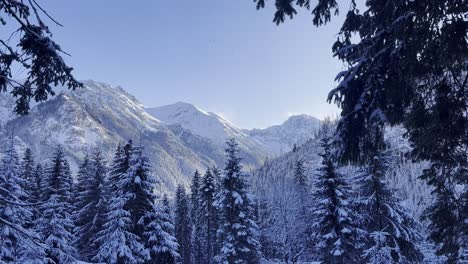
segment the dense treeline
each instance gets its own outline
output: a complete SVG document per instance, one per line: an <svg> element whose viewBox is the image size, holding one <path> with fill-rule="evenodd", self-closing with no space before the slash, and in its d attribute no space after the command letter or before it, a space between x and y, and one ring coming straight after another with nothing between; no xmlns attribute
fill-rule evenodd
<svg viewBox="0 0 468 264"><path fill-rule="evenodd" d="M18 156L12 143L7 147L0 168L0 225L2 233L0 259L7 263L74 263L79 260L98 263L197 263L259 263L263 260L290 263L317 261L325 263L428 263L431 249L422 236L424 227L410 215L388 184L388 169L393 158L390 152L376 154L369 166L343 171L332 158L332 129L325 123L317 137L321 163L312 178L306 172L307 163L304 159L295 160L291 170L292 177L268 178L268 185L242 171L237 144L233 139L227 142L225 167L222 171L215 167L209 168L203 173L196 171L192 177L189 190L179 184L172 203L166 195L159 196L153 192L157 184L142 146L130 142L118 146L109 166L98 148L83 159L74 179L62 148L58 146L47 164L36 163L30 150L25 151L22 158Z"/></svg>
<svg viewBox="0 0 468 264"><path fill-rule="evenodd" d="M29 148L24 153L24 158L19 158L11 139L0 167L0 225L2 236L0 243L0 261L8 263L74 263L78 260L101 263L213 263L245 263L251 261L258 262L260 258L257 227L254 220L254 201L248 192L247 176L242 172L236 142L230 140L226 151L228 159L224 174L215 168L209 169L202 177L197 171L192 181L191 195L187 196L183 187L179 186L176 195L174 212L167 196L159 197L154 192L156 181L152 175L148 160L141 145L135 145L130 141L124 145L119 145L112 161L108 167L99 148L81 161L75 181L62 147L58 146L47 164L36 163Z"/></svg>

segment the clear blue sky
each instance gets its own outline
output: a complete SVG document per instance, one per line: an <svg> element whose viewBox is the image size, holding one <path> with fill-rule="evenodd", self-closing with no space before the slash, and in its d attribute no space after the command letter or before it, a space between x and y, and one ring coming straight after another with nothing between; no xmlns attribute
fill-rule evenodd
<svg viewBox="0 0 468 264"><path fill-rule="evenodd" d="M279 26L272 23L273 12L272 1L267 1L269 8L257 11L252 0L181 0L177 1L145 0L130 1L116 0L45 0L39 1L65 28L51 27L55 38L72 57L66 59L75 69L77 79L92 79L122 86L147 106L158 106L180 101L190 102L206 110L220 113L242 128L263 127L282 122L291 114L306 113L321 118L338 112L336 106L326 103L327 92L336 85L333 80L337 72L342 69L342 64L332 56L331 47L339 28L341 17L327 27L317 28L312 25L310 13L302 12L293 20Z"/></svg>

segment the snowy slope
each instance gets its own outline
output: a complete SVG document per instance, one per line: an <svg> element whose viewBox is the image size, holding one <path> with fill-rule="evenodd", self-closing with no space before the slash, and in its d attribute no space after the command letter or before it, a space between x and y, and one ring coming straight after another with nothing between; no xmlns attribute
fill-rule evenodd
<svg viewBox="0 0 468 264"><path fill-rule="evenodd" d="M307 115L296 115L291 117L280 125L276 125L263 129L254 129L245 131L253 138L263 143L265 145L272 151L277 154L282 154L291 150L295 144L300 145L304 144L309 139L314 137L314 135L319 128L320 120L314 117Z"/></svg>
<svg viewBox="0 0 468 264"><path fill-rule="evenodd" d="M246 133L218 115L214 113L202 110L192 104L181 102L174 104L152 108L147 108L146 111L165 124L170 125L177 124L190 131L194 134L210 140L221 149L224 149L226 141L231 138L235 138L243 154L241 152L244 161L253 164L263 160L269 154L269 149L264 145L258 141L252 138Z"/></svg>

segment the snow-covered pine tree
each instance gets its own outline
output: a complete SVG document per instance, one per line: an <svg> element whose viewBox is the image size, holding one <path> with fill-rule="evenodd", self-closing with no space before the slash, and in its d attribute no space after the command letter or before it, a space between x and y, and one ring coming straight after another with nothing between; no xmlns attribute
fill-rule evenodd
<svg viewBox="0 0 468 264"><path fill-rule="evenodd" d="M41 216L38 220L38 228L44 241L47 245L46 256L55 263L73 263L76 261L75 257L77 254L73 244L75 239L72 233L74 226L70 213L72 206L70 203L72 194L70 184L72 180L69 170L68 163L65 158L62 147L58 146L55 151L50 163L46 168L43 187L44 187L44 194L41 206L40 205Z"/></svg>
<svg viewBox="0 0 468 264"><path fill-rule="evenodd" d="M176 238L179 244L179 252L181 259L182 264L191 264L191 228L189 214L190 215L188 198L185 189L182 185L178 185L176 192L175 211L175 230Z"/></svg>
<svg viewBox="0 0 468 264"><path fill-rule="evenodd" d="M103 226L103 230L97 234L96 242L100 245L96 255L92 260L96 262L102 262L112 264L138 264L143 263L147 257L144 247L140 238L129 230L133 229L134 225L131 221L131 215L124 207L127 201L127 197L118 192L109 200L106 216L106 222Z"/></svg>
<svg viewBox="0 0 468 264"><path fill-rule="evenodd" d="M95 256L100 245L97 240L97 234L103 230L103 226L106 220L105 214L106 212L106 169L104 159L100 150L96 148L91 159L86 156L81 165L78 176L78 181L76 185L75 206L74 218L75 224L76 245L80 254L84 259L89 261Z"/></svg>
<svg viewBox="0 0 468 264"><path fill-rule="evenodd" d="M153 191L156 183L156 180L151 173L151 169L148 158L143 153L143 147L141 141L138 146L132 148L129 163L129 168L127 171L119 181L119 189L123 191L128 198L128 201L125 207L131 214L132 223L134 223L134 232L137 236L142 237L146 226L138 224L141 218L154 209L154 204L157 198Z"/></svg>
<svg viewBox="0 0 468 264"><path fill-rule="evenodd" d="M313 193L313 199L316 203L312 212L312 216L313 230L317 233L313 235L314 243L319 250L319 257L323 263L360 263L360 256L361 252L358 238L359 232L357 228L357 220L352 201L353 195L350 185L345 180L344 176L337 172L337 168L332 159L330 151L330 137L326 135L322 135L321 144L323 151L321 154L322 160L322 165L317 174L315 180L315 189Z"/></svg>
<svg viewBox="0 0 468 264"><path fill-rule="evenodd" d="M259 255L260 245L258 241L258 227L254 220L253 197L248 191L246 176L241 170L238 145L234 139L230 139L227 143L226 154L227 159L224 173L221 177L221 189L216 197L215 204L219 212L220 227L217 232L219 242L222 247L214 259L219 263L226 263L230 264L239 263L259 263Z"/></svg>
<svg viewBox="0 0 468 264"><path fill-rule="evenodd" d="M292 241L290 256L292 262L296 262L304 254L305 254L309 245L308 240L310 240L311 232L310 216L311 198L309 191L309 182L307 178L303 159L299 159L294 162L294 173L293 177L294 187L293 189L295 202L293 206L294 212L294 221L295 223Z"/></svg>
<svg viewBox="0 0 468 264"><path fill-rule="evenodd" d="M29 221L32 217L31 206L27 203L26 194L22 187L25 182L21 175L22 171L18 156L13 145L13 138L11 141L0 164L0 232L1 236L0 243L0 262L5 263L17 263L37 261L37 264L44 256L43 246L38 243L39 239L38 235L32 230L28 230L24 227L30 227Z"/></svg>
<svg viewBox="0 0 468 264"><path fill-rule="evenodd" d="M44 200L42 199L43 193L43 174L44 176L43 168L42 164L38 163L35 168L33 175L33 178L34 184L32 187L31 195L38 201Z"/></svg>
<svg viewBox="0 0 468 264"><path fill-rule="evenodd" d="M388 164L388 157L384 154L380 154L375 156L372 162L359 179L360 185L359 190L361 213L363 222L362 227L371 235L366 244L366 249L363 256L372 263L419 263L422 259L422 254L418 248L417 244L421 237L418 232L417 227L417 223L411 218L393 195L394 191L389 188L385 181L385 175Z"/></svg>
<svg viewBox="0 0 468 264"><path fill-rule="evenodd" d="M133 147L131 141L123 148L119 145L114 156L109 172L107 183L106 221L102 230L97 235L96 241L99 245L98 252L92 261L116 264L121 264L128 263L132 264L143 263L147 257L143 243L140 237L134 233L136 223L132 223L132 216L127 205L131 195L127 189L122 188L122 181L127 179L127 172L130 166L130 159Z"/></svg>
<svg viewBox="0 0 468 264"><path fill-rule="evenodd" d="M214 165L211 169L211 173L212 173L214 179L215 191L213 203L216 199L216 197L221 189L221 171L215 166ZM213 204L213 208L215 212L214 216L213 217L213 226L215 230L215 235L220 226L219 213L218 209ZM221 248L221 246L218 242L216 235L214 241L214 246L213 257L217 255Z"/></svg>
<svg viewBox="0 0 468 264"><path fill-rule="evenodd" d="M64 195L68 195L67 198L67 204L68 212L71 216L74 210L73 203L74 205L74 199L75 195L73 178L69 161L65 158L64 160L63 167L64 181L65 179L64 188L66 185L66 190L64 190Z"/></svg>
<svg viewBox="0 0 468 264"><path fill-rule="evenodd" d="M213 205L214 199L216 194L215 177L212 173L210 169L208 169L203 177L201 181L200 192L200 210L202 214L203 224L204 225L202 230L203 234L203 246L204 258L203 263L209 264L213 263L216 235L216 225L217 213Z"/></svg>
<svg viewBox="0 0 468 264"><path fill-rule="evenodd" d="M33 189L35 185L34 176L34 159L31 150L32 149L26 148L21 163L21 177L23 180L24 186L22 186L24 191L26 192L28 196L28 200L33 201L34 203L35 198L33 195Z"/></svg>
<svg viewBox="0 0 468 264"><path fill-rule="evenodd" d="M202 243L203 227L203 216L200 207L200 183L201 179L198 170L196 170L192 178L191 187L190 185L191 193L190 197L191 199L190 210L192 230L192 248L193 254L192 259L194 264L203 264L203 247Z"/></svg>
<svg viewBox="0 0 468 264"><path fill-rule="evenodd" d="M150 259L144 263L159 264L175 264L180 257L178 250L179 245L174 235L174 226L171 217L171 208L167 196L164 196L159 205L155 204L154 209L148 212L139 222L145 226L145 230L143 235L143 239L145 243L146 250L149 251Z"/></svg>

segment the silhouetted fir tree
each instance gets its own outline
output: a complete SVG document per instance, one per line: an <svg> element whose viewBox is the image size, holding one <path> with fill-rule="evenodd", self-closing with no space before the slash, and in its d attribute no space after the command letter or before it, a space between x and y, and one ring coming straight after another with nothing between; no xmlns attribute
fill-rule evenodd
<svg viewBox="0 0 468 264"><path fill-rule="evenodd" d="M76 226L74 230L77 238L77 248L81 256L87 260L91 260L95 256L100 245L96 240L97 234L103 230L103 226L106 220L105 214L106 212L107 199L105 191L106 189L106 171L105 162L99 149L96 149L91 159L86 156L80 167L77 186L77 194L75 197L75 214L74 218Z"/></svg>
<svg viewBox="0 0 468 264"><path fill-rule="evenodd" d="M363 221L362 228L371 235L366 244L366 248L364 256L372 263L417 263L422 261L422 254L416 244L422 239L417 230L417 225L394 196L394 191L389 188L385 181L385 175L389 160L385 154L381 154L375 157L364 173L359 179L360 187L359 191L361 211Z"/></svg>
<svg viewBox="0 0 468 264"><path fill-rule="evenodd" d="M202 234L203 242L203 253L204 258L203 263L209 264L213 263L216 235L217 225L216 227L217 214L216 210L213 205L214 200L216 193L215 178L210 169L208 169L203 177L201 181L200 192L200 209L203 222Z"/></svg>
<svg viewBox="0 0 468 264"><path fill-rule="evenodd" d="M178 251L179 246L174 235L174 226L172 222L169 202L166 196L164 196L158 208L156 204L154 205L154 209L148 212L139 222L145 226L145 231L143 235L143 239L145 242L145 246L151 257L144 263L151 263L158 264L162 263L167 264L173 264L177 263L177 259L180 257Z"/></svg>
<svg viewBox="0 0 468 264"><path fill-rule="evenodd" d="M332 159L330 145L331 138L325 135L321 140L321 147L324 149L320 155L322 158L322 165L318 170L315 180L315 189L313 193L313 199L315 203L312 216L313 230L317 233L313 235L314 243L318 249L320 260L324 263L360 263L361 250L359 244L360 239L359 234L357 218L353 208L353 194L351 188L343 176L339 173Z"/></svg>
<svg viewBox="0 0 468 264"><path fill-rule="evenodd" d="M467 106L467 96L463 99L447 84L443 83L436 88L433 97L434 104L429 106L423 105L424 97L415 102L414 112L412 118L407 124L414 129L408 133L411 140L415 143L411 155L415 159L432 161L431 166L423 171L421 178L426 180L433 188L434 201L424 212L425 219L430 220L429 231L429 238L437 244L436 250L439 255L447 255L449 263L468 261L467 256L463 252L468 250L468 225L466 219L468 219L468 188L461 188L457 186L468 186L468 152L459 150L466 149L468 138L468 124L466 112Z"/></svg>
<svg viewBox="0 0 468 264"><path fill-rule="evenodd" d="M192 240L193 262L195 264L202 264L203 260L202 234L203 223L202 214L200 208L200 181L201 181L199 172L195 171L194 175L192 178L191 187L190 185L191 190L191 194L190 196L191 200L190 209L191 214L192 236L191 235Z"/></svg>
<svg viewBox="0 0 468 264"><path fill-rule="evenodd" d="M220 252L216 255L215 260L220 263L258 263L260 259L260 245L258 241L258 227L254 220L253 196L248 192L246 177L241 171L238 145L234 139L227 141L226 156L227 160L223 175L221 177L221 188L216 198L215 204L219 211L219 217L220 225L217 232L218 236L218 242L221 247Z"/></svg>
<svg viewBox="0 0 468 264"><path fill-rule="evenodd" d="M459 151L468 149L467 81L468 47L466 37L468 29L465 15L468 8L468 2L461 0L448 1L428 0L422 3L417 1L366 1L365 6L360 7L352 0L343 6L348 9L344 23L333 46L334 55L347 64L347 69L338 74L339 85L330 92L328 100L336 102L342 110L335 143L340 147L338 154L343 161L371 162L376 149L384 147L379 141L380 136L375 136L375 130L382 134L384 125L403 124L408 131L409 139L413 146L412 157L418 161L429 161L433 164L422 176L434 189L436 201L424 214L430 221L429 236L437 245L437 253L448 257L450 262L456 262L467 249L466 239L458 239L466 236L466 208L468 193L465 187L459 194L455 186L466 185L468 166L468 151ZM318 26L329 22L333 13L338 13L338 0L321 0L314 5L308 0L291 1L275 0L276 12L273 20L278 24L284 22L286 16L292 17L297 14L296 7L303 7L312 10L313 23ZM256 0L258 9L265 6L265 0Z"/></svg>
<svg viewBox="0 0 468 264"><path fill-rule="evenodd" d="M175 213L175 230L176 238L179 244L179 252L181 259L182 264L191 264L191 235L190 214L188 198L185 189L182 185L179 185L176 190Z"/></svg>
<svg viewBox="0 0 468 264"><path fill-rule="evenodd" d="M17 98L15 109L16 113L21 114L27 114L30 108L29 105L30 100L33 99L38 102L47 100L48 96L55 94L51 86L65 85L72 90L83 85L75 80L71 73L72 68L66 65L60 53L64 53L58 44L52 40L52 33L42 17L51 18L41 6L35 1L22 2L20 1L3 1L0 5L0 12L1 22L3 26L7 25L7 30L10 29L12 33L5 33L5 38L0 40L3 48L0 51L0 93L8 91ZM21 70L26 73L24 81L20 82L14 79L12 69ZM11 35L14 33L16 37L7 39L7 35ZM52 19L54 23L60 25L59 23ZM4 19L8 17L12 19Z"/></svg>
<svg viewBox="0 0 468 264"><path fill-rule="evenodd" d="M72 206L70 203L71 191L71 176L68 165L61 146L57 146L50 163L45 171L43 189L44 194L42 203L40 207L41 216L38 220L38 228L43 238L43 240L47 246L46 253L47 258L56 263L75 263L76 250L73 245L75 238L72 233L74 226L70 213Z"/></svg>

